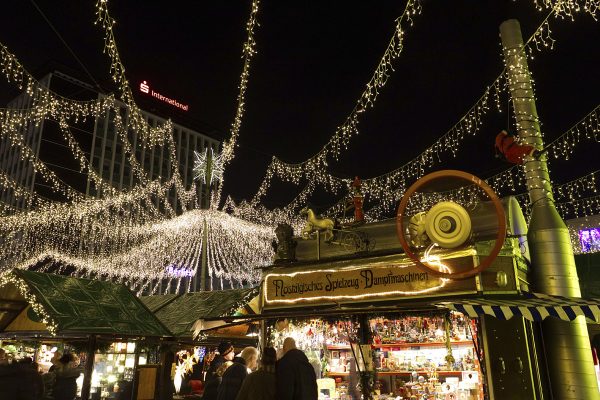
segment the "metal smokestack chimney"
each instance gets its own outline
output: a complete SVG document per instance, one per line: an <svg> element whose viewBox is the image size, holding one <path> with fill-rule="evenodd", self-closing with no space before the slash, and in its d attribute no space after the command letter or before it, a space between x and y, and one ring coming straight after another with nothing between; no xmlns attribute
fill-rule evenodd
<svg viewBox="0 0 600 400"><path fill-rule="evenodd" d="M531 157L526 158L525 167L526 181L532 208L531 218L528 233L528 241L531 253L533 277L533 285L536 291L546 294L573 297L581 297L577 272L568 230L555 208L545 155L539 161ZM542 327L548 371L553 398L562 400L573 399L596 399L600 398L586 323L583 316L572 322L564 322L554 318L548 318L542 323ZM516 19L504 21L500 26L500 33L517 127L523 142L539 149L544 148L540 130L532 85L519 23Z"/></svg>

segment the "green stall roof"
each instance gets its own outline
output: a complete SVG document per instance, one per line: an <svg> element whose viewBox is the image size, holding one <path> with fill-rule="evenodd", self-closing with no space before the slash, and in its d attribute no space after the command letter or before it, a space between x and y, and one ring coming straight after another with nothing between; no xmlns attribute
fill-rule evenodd
<svg viewBox="0 0 600 400"><path fill-rule="evenodd" d="M239 309L244 307L247 303L259 293L259 286L254 288L196 292L180 295L174 299L166 296L174 295L145 296L140 299L150 308L162 303L163 305L153 310L162 323L177 337L192 337L193 326L196 321L202 319L216 319L223 317L237 315Z"/></svg>
<svg viewBox="0 0 600 400"><path fill-rule="evenodd" d="M59 275L15 269L9 273L16 281L23 284L27 291L34 296L37 303L54 323L57 334L65 333L104 334L111 335L167 337L172 335L152 312L124 285L103 281L63 276ZM0 296L11 291L6 287L0 291ZM14 286L14 280L6 286Z"/></svg>
<svg viewBox="0 0 600 400"><path fill-rule="evenodd" d="M156 313L160 309L172 301L180 295L176 294L166 294L164 295L157 295L143 296L139 298L144 304L151 312Z"/></svg>

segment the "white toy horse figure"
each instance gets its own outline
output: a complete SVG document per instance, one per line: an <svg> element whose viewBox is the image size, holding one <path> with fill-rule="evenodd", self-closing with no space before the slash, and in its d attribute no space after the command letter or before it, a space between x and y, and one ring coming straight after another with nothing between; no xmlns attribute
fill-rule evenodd
<svg viewBox="0 0 600 400"><path fill-rule="evenodd" d="M305 227L302 232L303 238L307 239L312 232L324 230L324 240L327 241L331 240L333 236L334 221L330 219L324 218L317 218L313 210L307 207L305 207L300 211L300 215L307 215L307 223Z"/></svg>

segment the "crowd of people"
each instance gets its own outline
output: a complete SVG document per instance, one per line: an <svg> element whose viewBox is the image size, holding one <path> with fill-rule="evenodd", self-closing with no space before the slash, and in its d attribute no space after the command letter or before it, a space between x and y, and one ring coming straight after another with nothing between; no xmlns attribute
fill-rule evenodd
<svg viewBox="0 0 600 400"><path fill-rule="evenodd" d="M316 374L306 355L297 348L293 338L286 338L279 355L273 347L266 347L260 355L256 347L245 347L237 357L232 342L222 342L218 348L219 355L213 359L206 373L202 400L318 400ZM30 358L26 357L18 361L10 360L5 351L0 348L0 399L29 400L75 400L77 393L77 380L82 373L78 357L71 353L55 352L51 360L52 365L47 373L41 373L37 364Z"/></svg>
<svg viewBox="0 0 600 400"><path fill-rule="evenodd" d="M61 354L60 352L55 352L52 360L52 365L47 373L42 374L37 364L31 358L26 357L18 361L11 361L4 350L0 348L0 399L31 400L42 400L46 399L63 400L75 400L77 393L77 380L83 370L79 367L79 360L77 356L70 353Z"/></svg>
<svg viewBox="0 0 600 400"><path fill-rule="evenodd" d="M315 372L304 352L296 348L296 344L293 338L286 338L279 359L276 350L271 347L265 348L260 356L257 349L253 347L245 347L237 358L233 345L229 342L222 342L218 348L219 355L213 359L206 374L203 400L317 400L318 392Z"/></svg>

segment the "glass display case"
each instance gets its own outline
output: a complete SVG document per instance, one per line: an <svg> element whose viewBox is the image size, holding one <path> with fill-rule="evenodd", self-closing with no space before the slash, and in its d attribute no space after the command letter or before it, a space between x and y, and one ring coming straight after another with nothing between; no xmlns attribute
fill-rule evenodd
<svg viewBox="0 0 600 400"><path fill-rule="evenodd" d="M147 354L136 354L136 343L117 342L111 344L106 351L95 353L94 366L91 381L91 399L95 400L106 399L116 399L120 397L122 393L131 393L133 388L134 372L137 365L145 365L147 361Z"/></svg>

